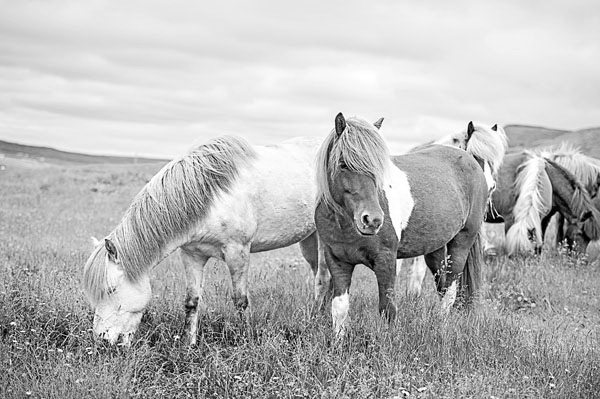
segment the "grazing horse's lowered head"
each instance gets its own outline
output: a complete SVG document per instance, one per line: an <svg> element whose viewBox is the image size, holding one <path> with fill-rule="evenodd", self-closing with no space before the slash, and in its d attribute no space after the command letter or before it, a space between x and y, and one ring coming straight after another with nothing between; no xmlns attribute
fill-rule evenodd
<svg viewBox="0 0 600 399"><path fill-rule="evenodd" d="M120 338L123 345L130 345L132 337L138 327L145 309L151 297L151 287L149 277L146 273L141 273L134 279L128 275L123 268L118 250L112 239L107 237L102 243L92 237L95 248L85 268L89 271L95 261L100 263L93 268L99 273L91 273L87 276L91 279L85 283L91 286L104 288L87 291L89 301L95 309L93 325L93 330L96 335L105 339L110 343L114 345Z"/></svg>

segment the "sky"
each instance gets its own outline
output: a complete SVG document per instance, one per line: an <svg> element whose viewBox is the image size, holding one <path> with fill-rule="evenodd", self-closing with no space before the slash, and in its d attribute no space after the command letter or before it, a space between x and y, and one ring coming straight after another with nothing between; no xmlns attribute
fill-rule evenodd
<svg viewBox="0 0 600 399"><path fill-rule="evenodd" d="M491 124L527 124L572 130L600 125L600 4L597 0L476 2L472 1L232 1L72 0L0 0L0 139L85 153L147 156L170 158L183 153L193 145L224 134L242 136L256 144L273 144L295 136L324 136L331 130L337 112L374 121L385 116L382 132L393 154L465 128L469 120Z"/></svg>

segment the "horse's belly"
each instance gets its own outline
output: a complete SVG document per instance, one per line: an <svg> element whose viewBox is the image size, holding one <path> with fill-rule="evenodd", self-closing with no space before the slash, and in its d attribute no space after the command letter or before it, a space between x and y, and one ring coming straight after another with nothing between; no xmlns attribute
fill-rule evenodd
<svg viewBox="0 0 600 399"><path fill-rule="evenodd" d="M251 252L260 252L280 248L294 244L304 239L315 231L314 214L314 200L311 198L290 198L282 204L273 203L270 201L262 202L257 210L257 229L251 244Z"/></svg>

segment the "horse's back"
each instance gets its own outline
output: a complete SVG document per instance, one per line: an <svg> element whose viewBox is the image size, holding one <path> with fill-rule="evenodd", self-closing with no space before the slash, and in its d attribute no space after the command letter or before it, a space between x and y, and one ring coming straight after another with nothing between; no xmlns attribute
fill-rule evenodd
<svg viewBox="0 0 600 399"><path fill-rule="evenodd" d="M407 174L411 193L414 199L414 207L406 228L402 234L399 253L402 257L419 255L439 249L467 225L477 228L483 219L483 212L487 195L487 186L482 169L473 156L462 150L446 146L434 145L420 150L392 158L394 165Z"/></svg>
<svg viewBox="0 0 600 399"><path fill-rule="evenodd" d="M202 237L205 231L209 232L207 236L216 246L228 241L237 241L250 244L251 252L266 251L291 245L305 238L315 230L314 221L314 213L316 193L314 170L314 160L320 141L315 138L305 137L288 140L276 145L254 146L257 156L246 169L241 171L236 181L227 193L223 193L213 206L209 215L199 227L198 237Z"/></svg>

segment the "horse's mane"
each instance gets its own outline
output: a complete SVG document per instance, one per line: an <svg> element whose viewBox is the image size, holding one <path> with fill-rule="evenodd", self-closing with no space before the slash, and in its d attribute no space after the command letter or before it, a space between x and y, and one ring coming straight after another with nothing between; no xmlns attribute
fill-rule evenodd
<svg viewBox="0 0 600 399"><path fill-rule="evenodd" d="M491 166L493 175L496 176L502 164L508 145L508 140L505 132L503 128L498 125L496 131L486 126L475 124L475 130L467 143L467 151L475 156L488 162Z"/></svg>
<svg viewBox="0 0 600 399"><path fill-rule="evenodd" d="M334 202L330 188L330 184L340 171L344 168L356 173L369 176L373 179L378 189L382 189L387 176L390 163L390 155L386 144L374 125L364 120L353 117L346 120L346 129L338 136L334 128L328 135L318 151L316 160L317 204L320 200L327 206L336 211L341 212L340 206Z"/></svg>
<svg viewBox="0 0 600 399"><path fill-rule="evenodd" d="M508 140L505 132L503 128L498 125L496 131L486 126L478 124L474 124L474 132L467 141L467 130L449 135L434 142L437 144L456 146L456 143L464 145L466 141L466 148L462 148L470 153L475 157L488 162L492 170L493 175L496 176L504 158L508 145Z"/></svg>
<svg viewBox="0 0 600 399"><path fill-rule="evenodd" d="M600 160L584 155L578 147L566 142L562 142L561 144L549 147L542 148L535 150L538 155L552 160L565 168L575 176L586 188L590 194L595 194L593 191L597 190L597 186L600 175Z"/></svg>
<svg viewBox="0 0 600 399"><path fill-rule="evenodd" d="M531 246L528 235L529 230L535 229L537 242L542 243L540 214L544 206L541 191L543 189L542 185L544 181L543 176L545 173L545 159L528 152L529 158L517 168L517 174L514 186L514 191L517 196L517 200L513 209L514 223L507 232L506 239L507 252L510 255L520 252L527 252L531 250Z"/></svg>
<svg viewBox="0 0 600 399"><path fill-rule="evenodd" d="M553 160L545 158L546 162L554 168L567 182L573 190L572 196L569 200L569 205L573 214L575 215L577 219L580 219L582 215L590 211L592 215L583 222L583 229L586 234L592 241L600 238L600 213L594 205L590 195L588 192L574 174ZM556 182L552 182L552 184L557 184Z"/></svg>
<svg viewBox="0 0 600 399"><path fill-rule="evenodd" d="M135 283L146 269L158 262L167 245L175 239L188 233L193 226L206 215L216 197L223 192L227 192L239 174L240 170L256 157L255 151L245 140L235 137L224 136L194 148L181 158L169 162L147 183L137 195L127 210L118 226L108 235L116 246L121 265L127 278ZM83 286L93 304L102 299L106 293L106 269L104 260L106 252L103 245L98 245L86 263L84 270Z"/></svg>

